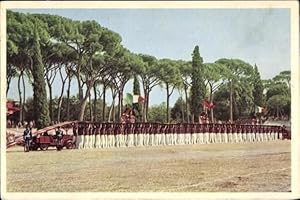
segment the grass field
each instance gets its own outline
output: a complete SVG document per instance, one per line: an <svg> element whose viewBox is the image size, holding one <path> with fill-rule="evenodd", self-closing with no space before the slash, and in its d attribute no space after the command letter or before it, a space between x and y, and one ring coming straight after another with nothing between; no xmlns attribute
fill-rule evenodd
<svg viewBox="0 0 300 200"><path fill-rule="evenodd" d="M141 147L104 149L68 150L59 151L53 150L24 153L22 147L14 147L7 150L7 192L79 192L83 191L98 192L108 191L113 192L236 192L289 192L291 187L291 174L290 141L271 141L273 142L253 143L225 144L193 145L173 146Z"/></svg>

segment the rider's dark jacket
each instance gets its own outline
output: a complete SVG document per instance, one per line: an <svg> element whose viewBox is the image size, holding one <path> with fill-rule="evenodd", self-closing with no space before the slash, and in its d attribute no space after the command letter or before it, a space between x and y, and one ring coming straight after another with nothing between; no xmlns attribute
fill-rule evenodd
<svg viewBox="0 0 300 200"><path fill-rule="evenodd" d="M56 136L59 140L60 139L63 137L63 133L62 130L57 130L56 132Z"/></svg>
<svg viewBox="0 0 300 200"><path fill-rule="evenodd" d="M28 139L32 139L32 134L31 130L27 129L26 129L23 134L23 136L24 140Z"/></svg>

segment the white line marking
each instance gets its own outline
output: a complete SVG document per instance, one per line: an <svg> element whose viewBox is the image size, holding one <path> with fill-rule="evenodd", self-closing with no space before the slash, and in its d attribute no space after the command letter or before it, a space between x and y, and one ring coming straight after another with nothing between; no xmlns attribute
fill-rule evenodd
<svg viewBox="0 0 300 200"><path fill-rule="evenodd" d="M285 171L286 170L291 169L291 167L286 167L288 168L283 168L274 170L270 170L262 172L255 173L251 173L243 175L237 175L224 178L218 179L216 179L212 181L207 181L195 184L189 185L187 185L183 186L168 190L169 191L176 191L182 189L193 187L195 187L206 184L213 183L226 180L239 177L245 177L254 175L270 173L281 171Z"/></svg>

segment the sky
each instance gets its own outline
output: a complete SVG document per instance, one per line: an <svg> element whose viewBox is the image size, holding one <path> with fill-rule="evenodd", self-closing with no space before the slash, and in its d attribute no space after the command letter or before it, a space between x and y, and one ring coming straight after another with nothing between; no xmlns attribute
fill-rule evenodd
<svg viewBox="0 0 300 200"><path fill-rule="evenodd" d="M72 19L81 21L90 20L95 20L101 25L120 34L122 38L122 44L132 52L152 55L159 59L164 58L190 60L193 49L198 44L200 53L205 63L213 62L221 58L235 58L243 60L253 65L257 65L262 79L270 79L282 71L291 69L290 64L290 13L289 9L21 9L13 11L28 13L45 13L58 15ZM166 90L157 86L150 95L150 105L159 104L166 100ZM8 94L8 98L18 99L17 86L17 82L15 79L11 84L11 88ZM170 106L174 104L179 95L176 90L170 99ZM125 92L132 92L132 80L125 86ZM28 83L26 92L28 97L33 95L32 90ZM77 86L75 81L74 81L70 92L77 93ZM54 82L54 88L60 88L60 80L57 78ZM58 96L61 89L54 89L54 96Z"/></svg>

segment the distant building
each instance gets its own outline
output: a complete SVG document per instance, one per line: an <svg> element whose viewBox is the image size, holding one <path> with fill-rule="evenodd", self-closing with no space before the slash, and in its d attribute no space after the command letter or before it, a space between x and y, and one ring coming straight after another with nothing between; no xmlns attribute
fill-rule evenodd
<svg viewBox="0 0 300 200"><path fill-rule="evenodd" d="M13 115L15 115L20 112L19 103L16 101L7 101L6 104L6 110L7 110L6 112L6 116L9 117Z"/></svg>

